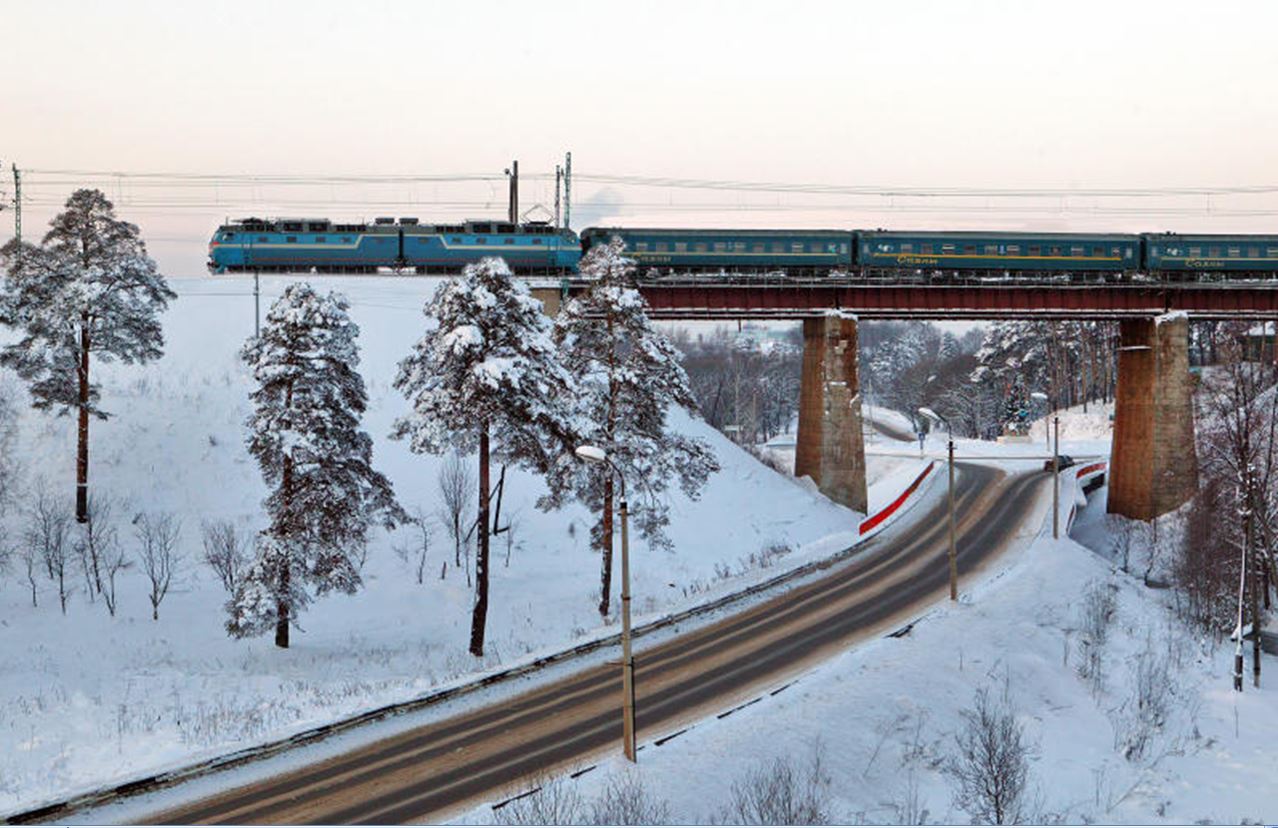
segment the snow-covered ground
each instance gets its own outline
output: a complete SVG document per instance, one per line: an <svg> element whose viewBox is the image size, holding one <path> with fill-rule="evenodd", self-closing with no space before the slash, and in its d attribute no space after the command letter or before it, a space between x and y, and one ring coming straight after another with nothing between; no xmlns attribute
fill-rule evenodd
<svg viewBox="0 0 1278 828"><path fill-rule="evenodd" d="M1278 703L1273 687L1236 694L1231 690L1231 650L1187 635L1169 616L1170 592L1146 589L1138 577L1120 574L1103 558L1068 537L1053 542L1048 521L1035 543L1003 558L1002 565L964 585L960 603L933 608L905 637L873 640L812 671L784 690L723 719L709 718L664 745L646 744L634 769L615 756L579 778L562 781L589 803L622 774L633 774L652 797L667 802L672 823L693 823L732 818L733 787L777 759L787 760L803 780L814 748L821 751L827 817L841 823L966 823L969 815L952 803L953 779L944 770L955 753L955 735L979 688L1008 698L1031 747L1027 821L1079 823L1273 823L1278 817ZM1084 643L1088 599L1114 602L1103 646ZM1137 688L1141 676L1166 715L1159 725L1142 729ZM459 817L462 822L491 822L495 816L488 804ZM1084 511L1090 521L1104 508L1103 490ZM1074 498L1071 475L1062 484L1066 504ZM1102 665L1096 678L1085 674L1093 662Z"/></svg>
<svg viewBox="0 0 1278 828"><path fill-rule="evenodd" d="M187 561L154 622L138 570L122 573L118 618L78 589L63 616L49 581L41 577L38 609L32 607L23 572L0 577L0 814L256 743L376 706L409 698L435 686L613 630L597 615L598 559L588 546L589 516L580 507L546 515L533 508L541 483L525 474L511 472L502 511L515 525L510 548L503 537L495 542L487 653L482 662L466 654L471 593L442 529L436 527L423 585L392 550L410 539L408 531L375 535L364 569L365 587L358 595L322 598L305 613L288 652L265 640L233 641L223 632L225 595L212 572L200 562L202 520L232 520L249 531L261 526L264 486L243 442L250 379L235 354L254 326L251 283L241 278L174 280L179 297L165 317L165 359L145 367L96 364L110 421L92 423L91 491L127 499L120 527L125 544L134 545L132 518L143 511L173 511L182 521L181 547ZM790 565L844 548L854 539L859 516L766 467L701 422L679 414L673 426L711 442L723 467L697 502L672 501L669 552L637 543L632 551L637 622L732 591ZM370 405L364 425L375 440L374 463L391 478L403 505L434 510L440 458L417 456L385 435L406 404L390 386L398 363L425 325L419 309L438 280L406 278L325 278L317 286L346 292L357 324ZM57 496L71 496L74 467L74 421L21 408L17 443L29 490L43 480ZM921 461L885 464L870 458L871 509L888 502L921 467ZM263 311L291 279L275 277L263 279ZM6 518L13 537L21 530L22 516L14 511Z"/></svg>

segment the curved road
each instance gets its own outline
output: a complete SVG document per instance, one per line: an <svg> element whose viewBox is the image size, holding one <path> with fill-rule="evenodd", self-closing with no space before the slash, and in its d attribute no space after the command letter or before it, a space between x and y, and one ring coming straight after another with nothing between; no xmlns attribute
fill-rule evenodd
<svg viewBox="0 0 1278 828"><path fill-rule="evenodd" d="M510 699L425 726L307 767L239 788L154 816L161 823L398 823L439 819L465 805L508 791L519 779L615 750L620 743L620 672L614 664L594 667ZM640 739L665 736L682 724L717 713L900 621L946 593L948 544L945 497L911 523L916 533L897 537L892 531L867 543L859 555L832 568L829 574L732 616L636 652L637 719ZM968 574L1003 550L1032 513L1037 489L1050 478L1043 472L1008 477L987 467L961 464L957 494L959 570Z"/></svg>

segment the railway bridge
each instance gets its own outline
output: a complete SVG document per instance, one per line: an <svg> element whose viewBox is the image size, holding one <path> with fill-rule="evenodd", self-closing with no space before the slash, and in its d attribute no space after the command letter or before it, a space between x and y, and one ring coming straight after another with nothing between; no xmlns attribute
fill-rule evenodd
<svg viewBox="0 0 1278 828"><path fill-rule="evenodd" d="M1223 282L1180 282L948 281L942 285L926 281L737 279L720 277L663 278L639 284L655 318L674 320L790 319L803 321L804 345L795 474L811 476L823 493L848 507L865 512L867 500L857 360L857 319L1075 319L1119 321L1120 334L1114 432L1110 466L1109 511L1146 521L1177 508L1197 491L1197 470L1188 346L1188 320L1278 319L1278 280L1246 280ZM553 314L564 297L584 288L586 283L568 281L533 289Z"/></svg>

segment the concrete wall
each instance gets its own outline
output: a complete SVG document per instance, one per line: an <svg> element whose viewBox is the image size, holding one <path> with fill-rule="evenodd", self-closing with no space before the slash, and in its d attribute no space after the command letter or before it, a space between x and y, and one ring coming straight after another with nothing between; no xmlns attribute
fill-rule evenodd
<svg viewBox="0 0 1278 828"><path fill-rule="evenodd" d="M804 319L804 347L795 471L796 476L809 476L831 500L863 513L867 511L866 477L857 363L858 345L856 319L839 315Z"/></svg>
<svg viewBox="0 0 1278 828"><path fill-rule="evenodd" d="M1155 319L1128 320L1120 322L1120 348L1108 501L1108 512L1146 521L1175 509L1195 494L1198 486L1192 399L1193 381L1188 369L1188 319L1180 315Z"/></svg>

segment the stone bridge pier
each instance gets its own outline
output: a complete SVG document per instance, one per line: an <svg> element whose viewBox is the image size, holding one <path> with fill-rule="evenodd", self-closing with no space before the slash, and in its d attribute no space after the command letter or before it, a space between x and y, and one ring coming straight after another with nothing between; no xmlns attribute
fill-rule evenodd
<svg viewBox="0 0 1278 828"><path fill-rule="evenodd" d="M1121 321L1114 426L1109 475L1108 512L1147 521L1178 508L1196 493L1198 484L1192 398L1193 382L1188 369L1188 318L1181 313L1157 317Z"/></svg>
<svg viewBox="0 0 1278 828"><path fill-rule="evenodd" d="M858 375L858 349L857 322L854 316L835 312L803 321L804 342L795 469L795 476L810 476L821 492L835 502L863 513L867 511L867 488Z"/></svg>

